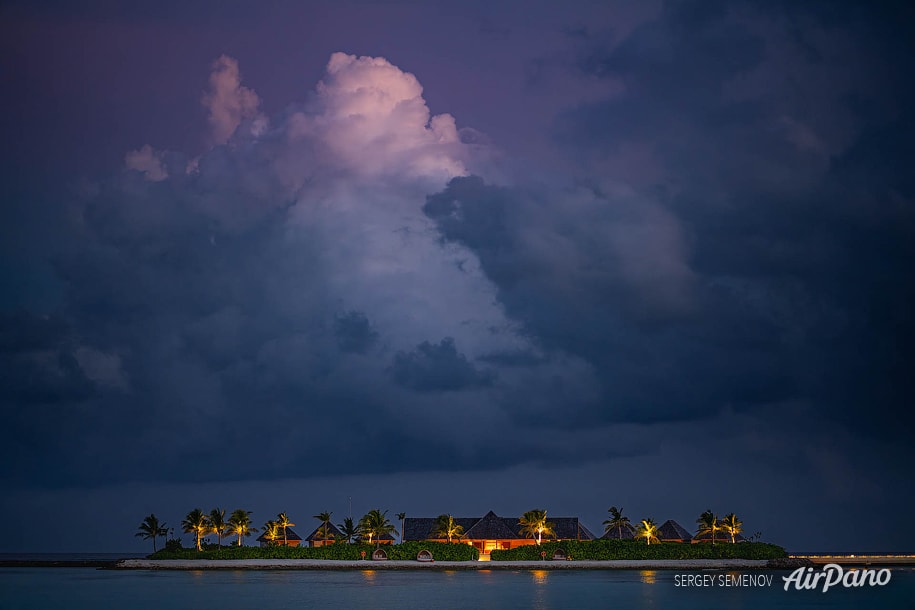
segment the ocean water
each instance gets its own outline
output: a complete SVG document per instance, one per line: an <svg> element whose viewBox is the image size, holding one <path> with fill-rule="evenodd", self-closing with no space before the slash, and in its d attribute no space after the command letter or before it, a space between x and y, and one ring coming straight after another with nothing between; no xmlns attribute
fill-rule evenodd
<svg viewBox="0 0 915 610"><path fill-rule="evenodd" d="M167 608L218 608L222 610L257 608L440 608L444 609L515 608L547 609L580 608L708 609L831 608L915 609L915 569L893 569L890 583L882 587L855 589L834 588L827 591L784 591L781 571L741 572L747 574L773 576L771 587L682 587L675 584L690 575L712 575L717 582L720 571L565 570L561 571L297 571L122 571L79 568L4 568L0 570L0 609L65 609L128 608L137 610Z"/></svg>

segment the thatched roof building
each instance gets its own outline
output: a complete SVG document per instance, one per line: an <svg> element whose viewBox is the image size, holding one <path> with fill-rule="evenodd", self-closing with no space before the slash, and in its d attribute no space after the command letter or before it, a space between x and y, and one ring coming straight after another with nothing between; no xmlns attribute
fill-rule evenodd
<svg viewBox="0 0 915 610"><path fill-rule="evenodd" d="M325 534L325 524L322 523L308 536L304 539L313 547L322 546L326 544L330 544L339 539L344 539L345 537L339 529L331 523L326 524L326 537Z"/></svg>
<svg viewBox="0 0 915 610"><path fill-rule="evenodd" d="M285 544L290 547L296 547L300 545L302 541L301 537L290 527L287 527L285 531ZM267 540L266 536L266 532L263 532L256 540L263 547L270 545L271 541ZM275 545L284 546L284 538L282 529L280 529L278 539L272 542Z"/></svg>
<svg viewBox="0 0 915 610"><path fill-rule="evenodd" d="M690 542L692 539L692 535L674 520L667 520L659 527L658 534L658 538L663 542Z"/></svg>
<svg viewBox="0 0 915 610"><path fill-rule="evenodd" d="M533 539L524 535L518 518L509 518L499 517L492 510L482 517L453 517L455 524L461 526L465 533L454 541L475 545L482 553L486 554L495 549L507 549L534 543ZM556 539L565 540L594 540L594 535L575 517L548 517L548 521L554 524ZM437 518L426 517L422 518L409 517L404 520L404 540L443 540L440 536L434 534L437 526Z"/></svg>

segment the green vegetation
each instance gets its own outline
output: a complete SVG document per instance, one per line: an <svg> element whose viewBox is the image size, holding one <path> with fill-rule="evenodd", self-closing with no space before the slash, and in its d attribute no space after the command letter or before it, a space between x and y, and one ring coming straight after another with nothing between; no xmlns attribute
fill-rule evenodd
<svg viewBox="0 0 915 610"><path fill-rule="evenodd" d="M360 532L358 526L356 525L351 517L345 517L342 524L338 524L337 527L343 535L343 539L347 544L351 544L354 540L360 536Z"/></svg>
<svg viewBox="0 0 915 610"><path fill-rule="evenodd" d="M366 554L366 562L371 564L371 555L375 546L363 544L331 544L326 546L316 547L289 547L281 546L259 547L229 547L208 549L199 552L193 549L165 549L152 554L148 559L214 559L219 560L242 559L292 559L361 560L363 550ZM384 550L390 560L415 560L420 550L428 550L436 561L472 561L478 559L479 551L468 544L453 544L433 542L413 541L395 545L385 545Z"/></svg>
<svg viewBox="0 0 915 610"><path fill-rule="evenodd" d="M154 548L154 552L156 552L156 539L158 536L167 537L168 529L165 523L160 523L154 514L149 514L140 525L135 536L140 537L146 540L152 539Z"/></svg>
<svg viewBox="0 0 915 610"><path fill-rule="evenodd" d="M194 534L196 542L196 547L197 551L201 551L201 538L209 532L209 525L207 517L198 507L189 512L182 522L183 532Z"/></svg>
<svg viewBox="0 0 915 610"><path fill-rule="evenodd" d="M622 507L618 508L613 506L608 509L610 517L603 522L605 535L617 530L618 538L623 540L623 531L624 529L629 532L633 532L633 528L628 517L622 516Z"/></svg>
<svg viewBox="0 0 915 610"><path fill-rule="evenodd" d="M401 543L404 539L404 531L406 514L405 512L401 512L396 514L396 518L401 522L401 526L400 535Z"/></svg>
<svg viewBox="0 0 915 610"><path fill-rule="evenodd" d="M280 536L280 528L278 523L273 520L269 520L263 525L264 536L269 546L274 546L278 544L278 540Z"/></svg>
<svg viewBox="0 0 915 610"><path fill-rule="evenodd" d="M714 545L716 541L716 533L721 530L719 521L716 515L709 509L702 513L699 517L696 522L699 525L697 535L710 535L712 545Z"/></svg>
<svg viewBox="0 0 915 610"><path fill-rule="evenodd" d="M222 538L228 534L229 524L226 522L224 509L215 508L210 513L208 519L209 529L209 533L214 533L217 537L217 546L221 548Z"/></svg>
<svg viewBox="0 0 915 610"><path fill-rule="evenodd" d="M140 525L135 536L153 540L154 552L149 559L287 559L362 560L370 555L398 529L387 517L387 511L372 509L355 524L352 518L345 518L338 527L343 535L336 537L330 532L332 512L326 511L313 516L322 523L317 537L329 543L319 547L289 547L286 529L294 525L284 511L264 525L266 547L244 547L244 538L257 530L252 524L250 511L236 509L227 520L223 509L215 508L208 515L197 508L189 512L181 524L183 531L194 535L195 547L184 549L179 539L166 540L165 549L157 550L156 537L167 537L169 529L151 513ZM636 529L616 506L608 508L609 518L603 522L605 533L622 536L624 530L634 531L633 539L572 540L544 542L543 538L556 538L555 524L547 520L547 511L538 509L524 513L518 523L521 532L536 543L505 551L495 550L490 554L493 561L536 561L551 557L559 548L572 560L629 560L738 559L764 560L788 557L781 546L759 542L759 532L748 541L735 544L744 526L733 512L720 519L709 509L697 518L698 534L713 544L697 544L659 541L659 526L651 518L643 519ZM437 561L469 561L478 559L480 551L460 541L465 532L450 514L439 515L431 535L449 540L445 542L413 541L384 546L390 560L414 560L420 551L427 550ZM718 531L728 535L732 544L715 545ZM202 537L212 533L217 535L217 545L202 544ZM227 536L237 536L231 547L222 548L222 539ZM405 513L397 513L403 539Z"/></svg>
<svg viewBox="0 0 915 610"><path fill-rule="evenodd" d="M238 536L237 546L244 546L244 537L249 536L254 532L258 531L257 527L252 527L251 523L251 512L241 509L236 509L232 514L228 520L229 534Z"/></svg>
<svg viewBox="0 0 915 610"><path fill-rule="evenodd" d="M284 546L288 546L287 533L286 531L288 527L293 527L296 525L290 521L287 516L285 512L279 513L277 518L276 523L279 529L282 533L283 541Z"/></svg>
<svg viewBox="0 0 915 610"><path fill-rule="evenodd" d="M460 538L464 533L464 527L456 523L451 515L443 514L437 517L435 528L432 530L432 537L447 539L450 544L453 538Z"/></svg>
<svg viewBox="0 0 915 610"><path fill-rule="evenodd" d="M730 536L731 542L732 544L736 542L734 538L742 532L742 522L738 520L737 516L733 513L730 513L721 520L720 525L721 530Z"/></svg>
<svg viewBox="0 0 915 610"><path fill-rule="evenodd" d="M534 509L523 514L519 520L519 525L521 525L521 531L525 536L536 539L539 546L543 537L555 537L555 524L547 521L547 511L540 509Z"/></svg>
<svg viewBox="0 0 915 610"><path fill-rule="evenodd" d="M545 552L548 560L556 549L562 549L574 560L668 560L691 559L744 559L763 560L787 557L786 551L781 546L757 542L747 542L731 545L717 545L664 542L648 546L636 540L596 540L592 541L568 541L546 542L541 545L528 545L509 550L494 550L491 554L491 561L541 561L541 552Z"/></svg>
<svg viewBox="0 0 915 610"><path fill-rule="evenodd" d="M634 534L634 539L636 540L645 539L646 545L650 545L652 541L659 543L658 532L659 528L650 516L648 519L643 519L637 527Z"/></svg>
<svg viewBox="0 0 915 610"><path fill-rule="evenodd" d="M396 528L387 517L387 511L381 511L378 509L373 509L363 516L359 523L359 529L362 536L367 537L370 545L374 539L376 543L376 547L380 545L380 540L396 531Z"/></svg>
<svg viewBox="0 0 915 610"><path fill-rule="evenodd" d="M328 528L331 522L332 516L332 511L324 511L312 517L319 520L322 524L316 536L322 540L334 540L334 536L330 534Z"/></svg>

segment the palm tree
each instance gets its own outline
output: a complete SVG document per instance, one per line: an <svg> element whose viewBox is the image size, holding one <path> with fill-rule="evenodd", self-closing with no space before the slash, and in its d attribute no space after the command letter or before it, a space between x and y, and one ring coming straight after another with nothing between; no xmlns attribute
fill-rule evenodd
<svg viewBox="0 0 915 610"><path fill-rule="evenodd" d="M243 546L243 537L248 536L253 532L258 531L256 527L251 527L251 512L241 509L235 509L227 521L229 528L229 533L238 536L238 546Z"/></svg>
<svg viewBox="0 0 915 610"><path fill-rule="evenodd" d="M214 508L210 513L208 517L209 531L217 535L217 540L218 548L221 548L221 539L228 533L229 525L225 519L225 509Z"/></svg>
<svg viewBox="0 0 915 610"><path fill-rule="evenodd" d="M276 521L268 520L264 525L264 537L268 544L268 546L275 546L279 537L280 526Z"/></svg>
<svg viewBox="0 0 915 610"><path fill-rule="evenodd" d="M401 512L396 514L396 518L401 521L401 530L400 534L401 542L404 542L405 526L405 522L406 512Z"/></svg>
<svg viewBox="0 0 915 610"><path fill-rule="evenodd" d="M347 543L351 543L354 538L360 535L360 530L351 517L344 518L343 523L337 526L343 535Z"/></svg>
<svg viewBox="0 0 915 610"><path fill-rule="evenodd" d="M359 526L363 535L368 535L370 545L374 537L376 542L376 548L380 547L380 541L385 535L389 535L393 532L396 532L396 528L387 518L387 511L381 511L378 509L373 509L361 518Z"/></svg>
<svg viewBox="0 0 915 610"><path fill-rule="evenodd" d="M210 526L207 517L198 507L190 511L182 523L184 533L191 533L195 535L196 545L197 551L201 551L201 537L207 534L210 530Z"/></svg>
<svg viewBox="0 0 915 610"><path fill-rule="evenodd" d="M328 538L328 526L330 525L332 512L326 511L314 516L314 517L322 522L322 528L323 532L320 534L321 538L325 541L325 545Z"/></svg>
<svg viewBox="0 0 915 610"><path fill-rule="evenodd" d="M288 527L292 527L296 525L291 522L288 518L285 512L278 513L277 522L278 527L282 530L284 546L288 546L287 533L286 531Z"/></svg>
<svg viewBox="0 0 915 610"><path fill-rule="evenodd" d="M135 536L140 537L147 540L152 539L155 553L157 551L156 544L156 536L167 536L168 529L165 523L160 523L154 514L149 514L140 525Z"/></svg>
<svg viewBox="0 0 915 610"><path fill-rule="evenodd" d="M519 525L522 526L521 530L527 537L536 537L538 546L542 543L542 536L555 537L555 524L546 520L547 510L536 509L524 513L519 520Z"/></svg>
<svg viewBox="0 0 915 610"><path fill-rule="evenodd" d="M735 543L735 537L742 532L742 522L738 520L738 519L734 513L730 513L724 517L724 518L720 523L720 529L730 535L731 543Z"/></svg>
<svg viewBox="0 0 915 610"><path fill-rule="evenodd" d="M636 529L634 536L635 539L639 539L643 538L646 539L646 544L649 545L653 541L659 543L660 541L658 537L658 527L651 517L647 519L643 519Z"/></svg>
<svg viewBox="0 0 915 610"><path fill-rule="evenodd" d="M714 545L716 540L716 533L721 529L716 515L709 509L702 513L696 521L699 526L697 532L698 536L709 534L711 535L712 544Z"/></svg>
<svg viewBox="0 0 915 610"><path fill-rule="evenodd" d="M450 544L453 538L460 538L464 533L464 527L456 523L451 515L443 514L437 518L435 527L432 532L432 536L439 538L447 538Z"/></svg>
<svg viewBox="0 0 915 610"><path fill-rule="evenodd" d="M605 534L610 534L613 530L617 530L619 539L622 539L622 530L624 528L631 532L633 528L628 517L622 516L622 507L618 508L613 506L607 510L611 517L603 522Z"/></svg>

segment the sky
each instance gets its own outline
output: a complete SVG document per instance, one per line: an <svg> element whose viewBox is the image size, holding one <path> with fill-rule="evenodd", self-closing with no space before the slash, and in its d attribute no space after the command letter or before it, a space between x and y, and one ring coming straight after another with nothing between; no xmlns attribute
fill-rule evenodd
<svg viewBox="0 0 915 610"><path fill-rule="evenodd" d="M796 551L913 551L915 532L898 525L915 498L911 478L915 347L915 155L914 14L903 2L454 2L42 1L11 0L0 5L0 202L0 511L17 526L0 537L0 551L141 552L149 545L132 534L150 512L175 527L192 508L247 508L259 524L285 510L304 536L320 523L311 516L329 509L337 520L375 508L417 516L517 515L537 507L555 516L578 516L598 536L611 504L632 518L676 519L690 531L703 510L739 515L747 533Z"/></svg>

